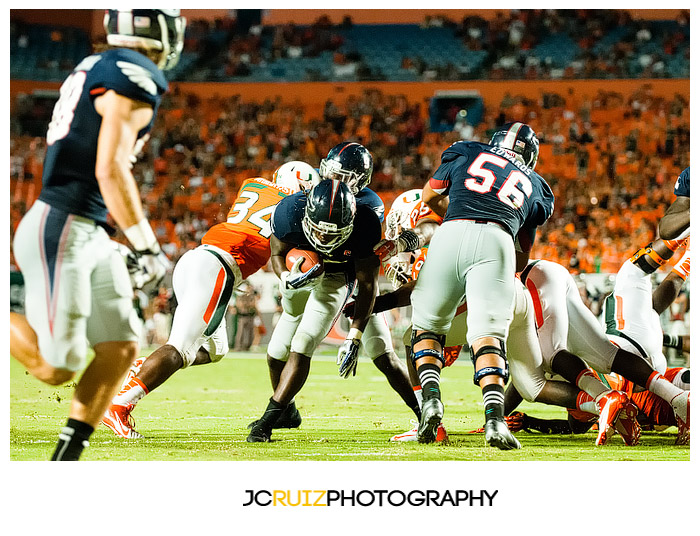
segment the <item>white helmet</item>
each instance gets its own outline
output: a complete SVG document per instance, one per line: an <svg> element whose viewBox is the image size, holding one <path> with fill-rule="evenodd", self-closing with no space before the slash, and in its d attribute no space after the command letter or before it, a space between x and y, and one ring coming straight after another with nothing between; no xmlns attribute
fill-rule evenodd
<svg viewBox="0 0 700 536"><path fill-rule="evenodd" d="M143 9L121 10L110 9L105 11L103 22L106 33L107 43L112 46L128 48L142 48L148 50L160 51L160 56L156 63L159 69L165 70L172 69L178 63L184 44L184 35L186 24L186 19L180 15L180 9Z"/></svg>
<svg viewBox="0 0 700 536"><path fill-rule="evenodd" d="M415 259L414 254L410 252L402 252L390 258L384 265L384 274L391 284L394 290L397 289L412 279L412 275L411 271L412 265Z"/></svg>
<svg viewBox="0 0 700 536"><path fill-rule="evenodd" d="M320 177L317 171L310 165L301 161L290 161L279 167L274 173L273 178L273 182L284 187L290 188L296 192L300 190L307 191L320 182Z"/></svg>
<svg viewBox="0 0 700 536"><path fill-rule="evenodd" d="M421 205L421 199L422 189L413 189L403 193L395 199L386 218L386 226L385 237L390 240L395 240L399 235L401 230L413 228L416 218L412 218L412 214L415 209Z"/></svg>

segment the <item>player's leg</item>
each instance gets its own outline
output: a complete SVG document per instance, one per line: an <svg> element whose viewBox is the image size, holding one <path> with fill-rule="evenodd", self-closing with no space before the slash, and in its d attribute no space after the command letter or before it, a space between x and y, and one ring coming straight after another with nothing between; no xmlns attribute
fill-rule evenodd
<svg viewBox="0 0 700 536"><path fill-rule="evenodd" d="M21 363L29 373L41 381L50 385L60 385L72 379L75 375L75 371L57 368L51 365L44 359L39 350L37 335L29 324L25 316L11 311L10 316L10 354Z"/></svg>
<svg viewBox="0 0 700 536"><path fill-rule="evenodd" d="M68 337L61 331L84 330L85 316L71 313L75 319L74 323L64 319L56 320L73 307L71 302L80 301L86 314L89 309L89 299L80 300L80 296L65 296L66 281L80 281L85 284L90 284L86 274L82 279L76 274L63 275L70 270L71 263L66 263L74 254L67 248L76 242L75 236L70 235L72 228L65 215L53 210L43 202L37 201L22 219L16 231L13 244L13 251L25 281L25 314L10 313L10 354L25 367L27 371L41 381L51 385L59 385L73 378L79 366L67 366L69 362L78 363L87 350L87 345L71 347L69 339L60 343L61 350L54 341ZM64 352L76 352L72 360Z"/></svg>
<svg viewBox="0 0 700 536"><path fill-rule="evenodd" d="M171 332L167 343L149 355L136 375L128 379L114 399L102 422L122 438L138 438L142 436L133 429L131 413L139 401L170 378L178 370L190 366L215 362L221 359L228 351L225 323L225 311L234 290L241 280L240 271L230 255L212 246L200 246L182 256L176 265L173 275L173 290L178 302L173 318Z"/></svg>
<svg viewBox="0 0 700 536"><path fill-rule="evenodd" d="M417 279L415 287L411 295L413 332L411 341L412 349L412 358L421 384L423 401L421 409L421 421L418 427L418 438L420 442L433 442L437 436L437 430L444 413L444 407L441 399L440 382L441 371L444 365L444 349L446 335L449 331L459 303L464 300L465 278L465 268L460 257L461 250L470 250L470 232L474 226L461 222L448 222L439 227L432 239L429 253Z"/></svg>
<svg viewBox="0 0 700 536"><path fill-rule="evenodd" d="M475 372L473 382L481 388L485 411L485 438L488 445L504 450L521 447L519 443L511 434L504 419L504 401L505 385L509 376L505 342L514 313L515 297L515 254L509 236L497 225L481 225L479 230L474 233L473 256L475 260L466 273L467 325L467 336Z"/></svg>
<svg viewBox="0 0 700 536"><path fill-rule="evenodd" d="M311 359L315 350L327 334L338 317L344 304L351 295L354 287L354 281L348 281L344 273L330 273L326 272L321 277L309 296L302 318L291 342L289 357L280 375L279 382L263 414L251 429L247 438L247 442L265 442L270 441L272 429L283 413L306 382L310 369Z"/></svg>
<svg viewBox="0 0 700 536"><path fill-rule="evenodd" d="M311 291L308 287L294 290L281 290L282 296L281 303L283 310L273 330L267 349L267 362L269 375L273 393L277 388L280 382L282 373L289 358L292 340L301 321ZM296 405L293 397L272 428L295 428L301 425L302 419ZM255 420L247 425L250 430L259 420Z"/></svg>

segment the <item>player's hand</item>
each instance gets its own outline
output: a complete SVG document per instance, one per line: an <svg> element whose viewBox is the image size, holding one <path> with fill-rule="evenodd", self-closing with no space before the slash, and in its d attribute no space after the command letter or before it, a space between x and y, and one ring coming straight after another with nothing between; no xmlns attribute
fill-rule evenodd
<svg viewBox="0 0 700 536"><path fill-rule="evenodd" d="M160 249L157 252L151 251L138 252L131 250L125 259L134 290L139 289L150 283L159 284L167 273L172 267L172 263Z"/></svg>
<svg viewBox="0 0 700 536"><path fill-rule="evenodd" d="M343 315L350 319L354 318L355 310L355 302L354 300L347 303L346 303L342 310Z"/></svg>
<svg viewBox="0 0 700 536"><path fill-rule="evenodd" d="M300 271L300 267L304 260L304 257L299 257L295 262L290 271L283 272L280 276L281 286L287 290L305 287L318 283L318 277L322 272L322 265L319 263L315 264L312 268L305 272Z"/></svg>
<svg viewBox="0 0 700 536"><path fill-rule="evenodd" d="M374 251L379 257L381 262L385 262L399 253L407 251L412 251L419 248L420 241L418 236L412 229L406 229L394 240L383 239L375 246Z"/></svg>
<svg viewBox="0 0 700 536"><path fill-rule="evenodd" d="M356 329L351 329L347 337L339 349L337 360L337 364L339 367L339 375L344 378L348 378L352 372L355 377L359 354L359 350L362 334L362 332Z"/></svg>

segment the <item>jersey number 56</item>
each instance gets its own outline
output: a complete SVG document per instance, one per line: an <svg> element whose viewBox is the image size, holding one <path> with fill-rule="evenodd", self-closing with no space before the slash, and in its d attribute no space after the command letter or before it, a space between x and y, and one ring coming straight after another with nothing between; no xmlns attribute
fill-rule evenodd
<svg viewBox="0 0 700 536"><path fill-rule="evenodd" d="M483 165L488 163L503 169L508 165L509 161L499 156L487 153L480 153L468 168L468 173L472 176L465 180L465 187L471 191L484 194L491 191L496 181L495 173ZM497 192L497 196L499 200L515 209L519 209L524 204L526 195L529 198L533 190L531 182L525 174L518 170L512 170Z"/></svg>

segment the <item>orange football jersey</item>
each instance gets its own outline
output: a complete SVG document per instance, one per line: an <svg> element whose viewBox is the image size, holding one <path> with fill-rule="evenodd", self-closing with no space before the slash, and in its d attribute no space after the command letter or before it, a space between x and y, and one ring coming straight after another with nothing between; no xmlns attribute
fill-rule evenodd
<svg viewBox="0 0 700 536"><path fill-rule="evenodd" d="M263 178L252 178L244 181L232 206L229 211L226 222L219 223L208 230L201 240L202 244L209 244L220 248L228 252L234 257L244 279L256 272L267 263L270 257L270 248L269 241L271 234L270 218L277 203L286 196L294 193L291 189L280 186Z"/></svg>

